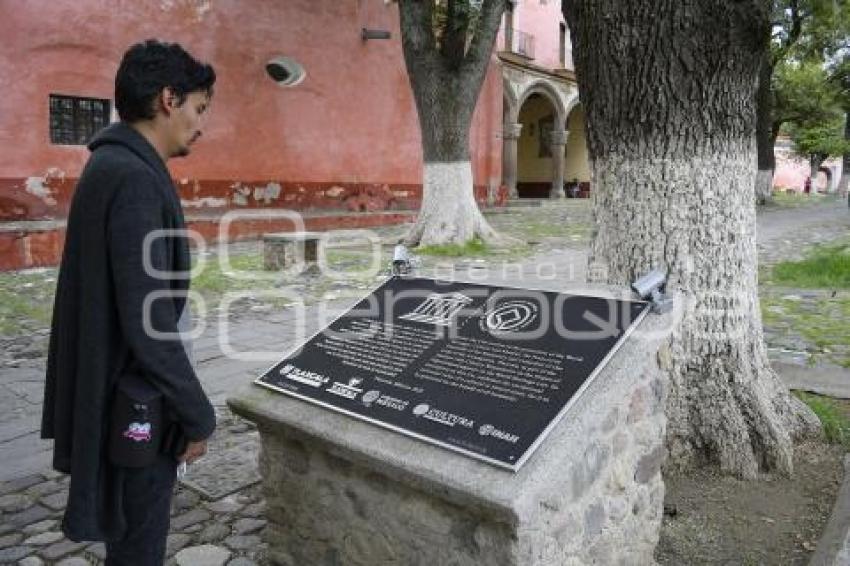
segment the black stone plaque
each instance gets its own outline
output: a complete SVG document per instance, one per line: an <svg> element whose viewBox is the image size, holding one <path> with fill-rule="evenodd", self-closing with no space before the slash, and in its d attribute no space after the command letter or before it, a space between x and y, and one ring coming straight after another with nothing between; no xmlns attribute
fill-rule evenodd
<svg viewBox="0 0 850 566"><path fill-rule="evenodd" d="M257 384L438 445L516 472L647 312L648 303L420 278L393 277L258 379Z"/></svg>

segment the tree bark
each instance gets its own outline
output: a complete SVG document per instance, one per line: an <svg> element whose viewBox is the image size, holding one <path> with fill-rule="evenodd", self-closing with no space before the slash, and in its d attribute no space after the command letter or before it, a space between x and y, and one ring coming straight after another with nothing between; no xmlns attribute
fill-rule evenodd
<svg viewBox="0 0 850 566"><path fill-rule="evenodd" d="M775 168L775 158L774 149L778 128L774 122L773 115L773 96L771 84L773 69L772 60L766 53L760 66L756 99L756 127L757 159L758 167L754 189L756 202L763 205L772 198L772 187Z"/></svg>
<svg viewBox="0 0 850 566"><path fill-rule="evenodd" d="M487 69L506 0L484 0L471 41L466 38L465 20L456 25L448 25L439 46L433 27L433 0L399 0L402 43L405 61L417 109L422 139L424 167L422 205L416 222L406 238L407 245L463 244L477 237L490 242L501 240L482 215L474 199L469 149L469 131L474 110ZM455 14L455 2L449 2L448 18Z"/></svg>
<svg viewBox="0 0 850 566"><path fill-rule="evenodd" d="M683 313L658 361L671 377L667 408L668 467L682 468L709 462L730 473L751 479L764 469L792 473L792 439L814 432L818 423L808 409L793 396L771 369L764 344L757 291L754 185L756 154L755 93L760 65L766 51L769 2L726 2L722 0L564 0L564 12L571 29L580 95L587 115L588 143L594 187L593 200L594 235L591 242L590 279L626 286L654 266L668 270L667 288L680 299Z"/></svg>

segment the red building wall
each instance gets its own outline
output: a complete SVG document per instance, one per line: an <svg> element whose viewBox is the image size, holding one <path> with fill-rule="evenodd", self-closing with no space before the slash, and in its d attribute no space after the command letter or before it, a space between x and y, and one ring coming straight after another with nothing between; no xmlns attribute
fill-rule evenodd
<svg viewBox="0 0 850 566"><path fill-rule="evenodd" d="M190 157L169 163L189 214L247 207L332 207L368 209L416 204L421 192L422 159L418 123L400 46L397 7L379 0L166 0L134 2L126 0L0 0L3 16L0 21L0 81L4 94L0 99L0 221L64 218L76 178L89 155L85 147L50 144L48 98L50 93L112 99L114 75L122 53L130 44L151 37L180 42L195 56L214 64L219 78L203 136ZM492 63L474 116L471 138L474 177L479 197L501 181L501 82L498 64ZM308 77L298 86L282 89L265 74L265 62L278 55L293 57L305 67ZM391 30L392 40L361 41L361 27Z"/></svg>

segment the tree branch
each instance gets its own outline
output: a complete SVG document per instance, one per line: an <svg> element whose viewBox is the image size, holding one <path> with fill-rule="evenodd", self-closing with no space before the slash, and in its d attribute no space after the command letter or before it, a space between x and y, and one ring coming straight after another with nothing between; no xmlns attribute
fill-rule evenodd
<svg viewBox="0 0 850 566"><path fill-rule="evenodd" d="M421 56L434 51L436 44L432 23L433 0L399 0L400 24L402 35L403 48Z"/></svg>
<svg viewBox="0 0 850 566"><path fill-rule="evenodd" d="M485 58L489 59L500 27L501 18L506 6L506 0L484 0L481 7L481 10L470 46L463 63L464 66L474 66L475 62Z"/></svg>
<svg viewBox="0 0 850 566"><path fill-rule="evenodd" d="M466 46L470 15L469 6L458 6L459 2L469 2L469 0L448 0L446 12L447 14L445 26L441 39L441 54L445 60L452 68L456 68L462 63Z"/></svg>
<svg viewBox="0 0 850 566"><path fill-rule="evenodd" d="M431 64L436 55L436 40L434 34L432 18L433 12L433 0L399 0L400 26L403 52L407 68L411 71L411 76L423 72L428 72L433 67Z"/></svg>
<svg viewBox="0 0 850 566"><path fill-rule="evenodd" d="M772 57L772 65L775 66L780 61L784 59L800 38L802 31L802 25L805 18L805 13L800 9L799 0L790 0L791 24L788 34L780 44L779 49L773 50Z"/></svg>

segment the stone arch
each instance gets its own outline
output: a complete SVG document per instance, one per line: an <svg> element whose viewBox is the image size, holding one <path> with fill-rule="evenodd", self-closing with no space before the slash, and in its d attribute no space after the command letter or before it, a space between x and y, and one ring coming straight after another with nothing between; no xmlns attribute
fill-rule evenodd
<svg viewBox="0 0 850 566"><path fill-rule="evenodd" d="M565 105L563 100L557 89L553 86L551 81L542 80L536 80L529 84L518 99L517 108L518 112L529 97L533 94L539 94L547 99L554 106L557 116L557 122L563 124L565 123L567 115Z"/></svg>
<svg viewBox="0 0 850 566"><path fill-rule="evenodd" d="M831 192L833 187L833 183L834 177L832 168L828 166L823 165L818 168L818 174L823 173L825 177L825 184L822 188L824 192ZM813 181L813 190L820 189L818 181L820 180L816 178Z"/></svg>
<svg viewBox="0 0 850 566"><path fill-rule="evenodd" d="M577 92L565 103L565 109L564 120L565 128L567 125L567 121L575 108L581 105L581 101Z"/></svg>
<svg viewBox="0 0 850 566"><path fill-rule="evenodd" d="M564 127L566 118L564 101L567 95L553 81L535 78L522 87L517 102L516 132L519 141L512 150L516 153L515 166L508 164L508 159L504 160L503 170L516 171L516 191L511 191L516 197L527 198L560 198L564 196L564 184L563 173L565 145L567 137ZM525 124L526 118L537 116L530 123ZM539 128L535 134L536 119L540 119ZM544 121L548 123L544 130Z"/></svg>

